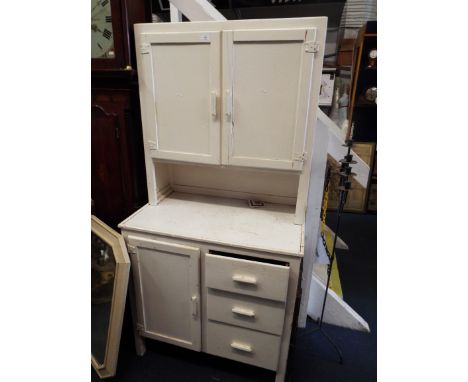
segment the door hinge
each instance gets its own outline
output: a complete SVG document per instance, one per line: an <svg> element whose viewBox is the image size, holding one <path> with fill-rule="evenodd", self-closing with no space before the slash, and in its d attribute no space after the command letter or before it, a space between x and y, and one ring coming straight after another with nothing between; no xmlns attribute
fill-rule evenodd
<svg viewBox="0 0 468 382"><path fill-rule="evenodd" d="M136 247L132 245L127 245L127 247L128 253L132 254L136 254Z"/></svg>
<svg viewBox="0 0 468 382"><path fill-rule="evenodd" d="M141 323L137 323L136 325L136 329L138 333L143 333L144 331L144 327Z"/></svg>
<svg viewBox="0 0 468 382"><path fill-rule="evenodd" d="M146 43L142 43L140 46L140 53L142 54L146 54L150 53L150 44Z"/></svg>
<svg viewBox="0 0 468 382"><path fill-rule="evenodd" d="M150 141L146 141L148 142L148 146L150 150L155 150L157 149L157 145L156 142L149 140Z"/></svg>
<svg viewBox="0 0 468 382"><path fill-rule="evenodd" d="M294 161L305 162L305 161L307 157L307 153L305 152L301 153L296 153L293 159Z"/></svg>
<svg viewBox="0 0 468 382"><path fill-rule="evenodd" d="M308 53L317 53L319 50L319 43L315 42L305 42L305 51Z"/></svg>

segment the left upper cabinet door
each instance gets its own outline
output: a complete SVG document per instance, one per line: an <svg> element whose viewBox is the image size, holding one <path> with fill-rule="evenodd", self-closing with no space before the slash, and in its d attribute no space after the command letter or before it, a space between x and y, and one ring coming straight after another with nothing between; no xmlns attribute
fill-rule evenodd
<svg viewBox="0 0 468 382"><path fill-rule="evenodd" d="M221 32L209 32L167 33L151 33L141 35L139 50L139 65L142 114L145 136L145 143L152 158L199 163L220 164L220 131L219 104L221 80Z"/></svg>
<svg viewBox="0 0 468 382"><path fill-rule="evenodd" d="M150 338L198 351L201 349L200 289L200 248L179 244L133 236L129 235L128 240L128 246L132 262L137 308L138 321L137 326L141 335Z"/></svg>

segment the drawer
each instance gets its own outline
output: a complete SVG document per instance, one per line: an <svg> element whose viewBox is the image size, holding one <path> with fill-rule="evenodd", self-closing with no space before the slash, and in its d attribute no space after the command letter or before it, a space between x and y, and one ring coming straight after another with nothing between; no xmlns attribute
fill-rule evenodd
<svg viewBox="0 0 468 382"><path fill-rule="evenodd" d="M208 289L207 296L207 315L208 319L222 322L278 335L282 335L285 311L285 303L257 298L213 289Z"/></svg>
<svg viewBox="0 0 468 382"><path fill-rule="evenodd" d="M205 259L206 275L206 283L207 287L242 294L279 301L285 302L287 297L289 274L289 267L261 262L211 254L207 254Z"/></svg>
<svg viewBox="0 0 468 382"><path fill-rule="evenodd" d="M278 363L280 349L281 337L275 335L263 333L219 323L208 321L207 326L207 352L211 354L276 371Z"/></svg>

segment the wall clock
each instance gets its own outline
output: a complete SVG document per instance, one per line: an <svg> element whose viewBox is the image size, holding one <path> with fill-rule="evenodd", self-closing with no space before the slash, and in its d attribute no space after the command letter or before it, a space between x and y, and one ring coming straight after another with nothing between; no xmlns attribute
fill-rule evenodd
<svg viewBox="0 0 468 382"><path fill-rule="evenodd" d="M125 0L91 0L91 50L92 70L121 70L126 68L129 64L129 38L128 33L125 33L127 26L125 22L126 18L122 16L122 3Z"/></svg>

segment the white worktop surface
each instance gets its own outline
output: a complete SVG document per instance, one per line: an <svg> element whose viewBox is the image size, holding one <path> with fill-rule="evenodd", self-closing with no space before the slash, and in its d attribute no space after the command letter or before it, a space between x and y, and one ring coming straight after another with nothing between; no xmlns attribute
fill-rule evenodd
<svg viewBox="0 0 468 382"><path fill-rule="evenodd" d="M150 233L191 240L239 247L249 249L298 256L304 256L301 248L302 236L302 225L294 225L294 206L265 203L265 207L255 208L249 207L246 200L232 199L174 192L157 206L147 205L122 222L119 226L122 230L129 230Z"/></svg>

